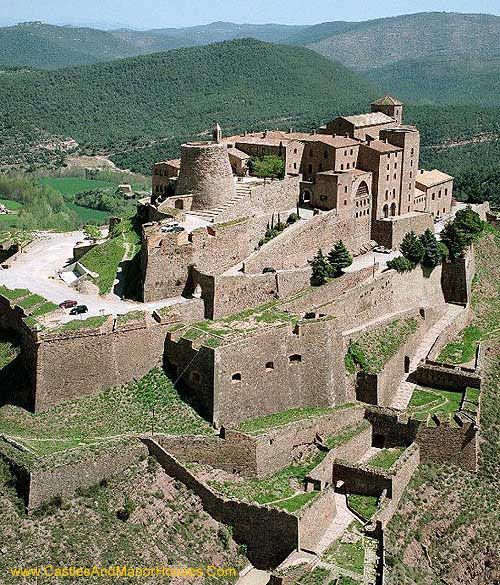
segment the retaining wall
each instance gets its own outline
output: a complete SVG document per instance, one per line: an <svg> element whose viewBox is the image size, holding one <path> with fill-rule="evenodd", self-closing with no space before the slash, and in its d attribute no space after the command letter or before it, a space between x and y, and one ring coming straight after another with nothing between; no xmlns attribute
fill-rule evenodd
<svg viewBox="0 0 500 585"><path fill-rule="evenodd" d="M467 387L481 389L481 377L479 372L472 368L469 368L436 362L427 359L418 366L414 376L415 382L421 386L446 390L464 392Z"/></svg>
<svg viewBox="0 0 500 585"><path fill-rule="evenodd" d="M299 541L301 550L314 551L328 528L334 520L337 512L336 511L335 494L333 488L328 488L313 500L310 504L305 506L301 511L299 519Z"/></svg>

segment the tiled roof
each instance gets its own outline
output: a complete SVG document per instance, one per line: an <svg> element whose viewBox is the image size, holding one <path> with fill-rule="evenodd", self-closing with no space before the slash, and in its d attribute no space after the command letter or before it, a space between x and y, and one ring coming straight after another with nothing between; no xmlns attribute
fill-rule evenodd
<svg viewBox="0 0 500 585"><path fill-rule="evenodd" d="M250 155L247 154L238 149L233 147L234 148L228 148L228 153L233 156L242 160L246 160L250 158Z"/></svg>
<svg viewBox="0 0 500 585"><path fill-rule="evenodd" d="M398 100L390 95L387 95L377 100L370 105L380 105L384 106L388 105L401 106L404 104Z"/></svg>
<svg viewBox="0 0 500 585"><path fill-rule="evenodd" d="M368 147L381 153L386 153L393 152L402 151L402 148L393 145L380 140L373 140L367 144L367 148Z"/></svg>
<svg viewBox="0 0 500 585"><path fill-rule="evenodd" d="M438 170L434 170L430 171L424 171L419 174L416 178L416 182L421 184L428 188L448 181L453 180L453 177L445 173Z"/></svg>
<svg viewBox="0 0 500 585"><path fill-rule="evenodd" d="M341 117L351 123L357 128L385 124L394 123L394 119L381 112L374 112L370 113L351 116Z"/></svg>

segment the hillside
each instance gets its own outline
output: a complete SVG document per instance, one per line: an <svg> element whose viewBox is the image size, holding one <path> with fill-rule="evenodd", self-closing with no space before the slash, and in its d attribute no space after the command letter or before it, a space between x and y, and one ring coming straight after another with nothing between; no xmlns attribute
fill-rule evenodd
<svg viewBox="0 0 500 585"><path fill-rule="evenodd" d="M55 71L21 71L3 76L0 88L0 124L5 141L16 137L23 143L41 127L50 134L74 139L89 149L98 148L113 152L155 144L159 140L173 141L209 131L214 120L219 120L225 131L278 126L285 128L299 124L308 127L316 127L320 121L338 114L362 110L377 93L369 84L345 68L305 48L273 45L250 39L245 39L201 47L191 48L82 67ZM33 125L30 131L25 124Z"/></svg>
<svg viewBox="0 0 500 585"><path fill-rule="evenodd" d="M248 563L244 556L244 547L238 547L231 538L231 532L227 527L214 521L203 509L200 500L179 483L164 473L153 460L148 459L123 471L121 475L85 490L65 501L47 505L28 516L14 490L12 478L4 461L0 459L0 537L2 544L1 554L4 567L18 567L21 558L24 567L53 566L99 566L106 567L127 565L131 567L204 567L208 565L241 569ZM189 579L190 583L230 583L236 581L235 577L209 577ZM10 575L5 568L1 583L10 584L29 581ZM160 574L142 581L153 584L169 582L168 578ZM51 578L54 583L75 582L79 579ZM142 579L124 578L119 581L130 583ZM122 515L125 508L131 516L127 519Z"/></svg>
<svg viewBox="0 0 500 585"><path fill-rule="evenodd" d="M49 25L40 23L28 23L0 29L0 65L7 66L26 66L45 69L51 69L92 63L135 55L143 52L132 44L107 32L86 28L65 27Z"/></svg>
<svg viewBox="0 0 500 585"><path fill-rule="evenodd" d="M500 52L500 17L481 14L434 13L420 13L358 23L354 28L341 32L310 45L316 51L356 70L364 71L407 59L413 59L434 56L444 57L465 54L471 57L499 56Z"/></svg>
<svg viewBox="0 0 500 585"><path fill-rule="evenodd" d="M417 59L407 59L365 72L364 77L375 84L380 85L383 90L397 95L401 99L412 102L442 105L473 104L484 106L500 106L500 57L454 55L456 56L430 56Z"/></svg>
<svg viewBox="0 0 500 585"><path fill-rule="evenodd" d="M464 471L450 465L422 465L412 479L397 513L391 521L386 532L387 553L386 562L390 569L387 581L388 585L406 585L440 583L451 585L469 584L491 585L499 582L499 566L498 503L497 499L500 464L498 456L500 365L499 327L500 309L499 305L500 279L498 256L500 249L500 236L498 230L483 238L476 246L477 273L473 286L472 307L473 313L472 326L480 330L485 357L483 367L485 371L480 421L481 437L480 468L477 474ZM464 343L464 337L458 334L457 343Z"/></svg>

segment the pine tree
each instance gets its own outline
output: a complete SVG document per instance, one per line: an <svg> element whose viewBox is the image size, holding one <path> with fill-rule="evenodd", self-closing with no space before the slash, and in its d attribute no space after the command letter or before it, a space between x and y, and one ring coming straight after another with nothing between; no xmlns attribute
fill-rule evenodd
<svg viewBox="0 0 500 585"><path fill-rule="evenodd" d="M351 265L353 261L352 257L341 239L335 245L328 255L328 258L331 268L332 275L337 277L343 274L343 269Z"/></svg>
<svg viewBox="0 0 500 585"><path fill-rule="evenodd" d="M320 286L326 283L329 276L331 276L331 267L326 256L323 253L321 249L319 249L317 254L312 260L308 261L312 268L311 284L315 286Z"/></svg>
<svg viewBox="0 0 500 585"><path fill-rule="evenodd" d="M422 265L430 268L434 268L440 264L442 260L442 253L439 247L439 244L433 232L428 228L420 237L420 241L424 249L424 254L422 260Z"/></svg>
<svg viewBox="0 0 500 585"><path fill-rule="evenodd" d="M461 257L468 246L469 246L470 242L466 234L462 230L458 228L456 222L452 221L447 223L441 233L441 240L447 248L449 253L449 257L453 259Z"/></svg>
<svg viewBox="0 0 500 585"><path fill-rule="evenodd" d="M408 259L411 262L416 265L422 261L424 254L424 250L423 246L415 232L411 231L405 235L402 241L400 246L400 250L404 257Z"/></svg>

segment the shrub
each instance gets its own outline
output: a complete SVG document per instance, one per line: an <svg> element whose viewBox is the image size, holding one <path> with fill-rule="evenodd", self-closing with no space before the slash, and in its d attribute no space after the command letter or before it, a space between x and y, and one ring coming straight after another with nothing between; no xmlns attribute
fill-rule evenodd
<svg viewBox="0 0 500 585"><path fill-rule="evenodd" d="M332 275L337 277L343 274L343 269L351 265L353 261L352 257L347 249L344 244L342 240L339 240L329 254L328 258L331 268Z"/></svg>
<svg viewBox="0 0 500 585"><path fill-rule="evenodd" d="M413 230L405 235L400 246L400 250L404 257L415 265L419 264L422 260L424 255L424 248L420 240Z"/></svg>
<svg viewBox="0 0 500 585"><path fill-rule="evenodd" d="M415 264L403 256L399 256L387 262L387 266L389 269L393 269L401 273L405 272L409 272L417 266Z"/></svg>
<svg viewBox="0 0 500 585"><path fill-rule="evenodd" d="M300 219L298 214L294 212L290 214L287 220L288 225L289 224L292 224L296 222Z"/></svg>
<svg viewBox="0 0 500 585"><path fill-rule="evenodd" d="M265 156L251 158L249 166L251 174L258 177L265 178L267 177L272 178L283 178L285 169L284 161L281 157L274 155L263 155Z"/></svg>
<svg viewBox="0 0 500 585"><path fill-rule="evenodd" d="M126 522L135 509L135 505L133 501L127 496L125 496L124 507L118 510L116 514L118 519L124 522Z"/></svg>

